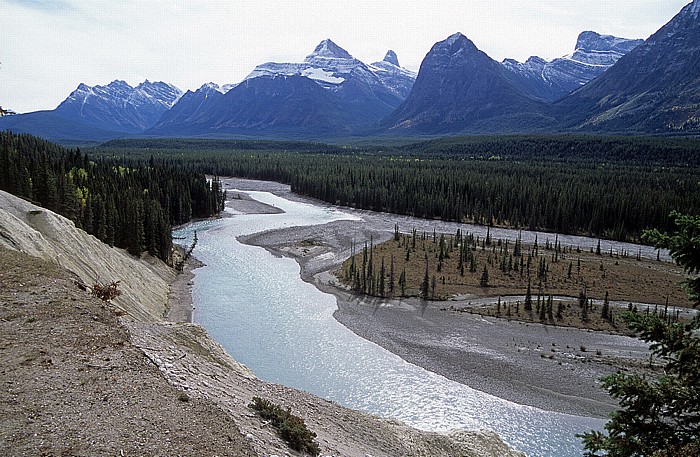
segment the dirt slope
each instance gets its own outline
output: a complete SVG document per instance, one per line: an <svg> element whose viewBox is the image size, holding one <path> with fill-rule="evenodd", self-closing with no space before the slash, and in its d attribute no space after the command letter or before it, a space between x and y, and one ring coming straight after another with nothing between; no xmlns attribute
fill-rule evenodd
<svg viewBox="0 0 700 457"><path fill-rule="evenodd" d="M157 368L141 351L130 343L128 333L110 307L75 286L73 275L51 263L0 247L0 285L0 445L0 455L9 456L33 455L177 455L200 456L211 455L252 456L256 455L229 415L209 401L186 396L166 381Z"/></svg>

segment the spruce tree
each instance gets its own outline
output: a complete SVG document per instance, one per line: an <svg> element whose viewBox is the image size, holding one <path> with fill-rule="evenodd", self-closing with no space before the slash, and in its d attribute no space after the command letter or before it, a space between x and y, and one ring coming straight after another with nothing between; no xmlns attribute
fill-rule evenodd
<svg viewBox="0 0 700 457"><path fill-rule="evenodd" d="M608 433L593 431L579 435L583 440L587 456L607 455L611 457L626 456L664 456L675 457L700 455L700 421L697 416L700 409L700 319L696 317L688 323L669 323L656 316L638 313L631 310L622 315L628 324L645 342L649 343L652 354L666 363L658 376L649 377L633 373L619 372L603 378L603 386L614 398L620 401L620 409L612 414L605 428ZM653 242L657 248L668 248L673 258L688 274L697 275L700 271L700 216L685 216L675 212L671 214L678 228L671 234L663 234L656 230L645 232L644 239ZM689 296L696 300L700 289L700 280L691 277L686 283Z"/></svg>
<svg viewBox="0 0 700 457"><path fill-rule="evenodd" d="M483 287L488 287L489 285L489 273L486 265L484 265L484 267L480 281L480 286Z"/></svg>
<svg viewBox="0 0 700 457"><path fill-rule="evenodd" d="M532 300L531 283L532 282L528 281L528 285L526 293L524 305L524 309L528 311L532 311Z"/></svg>

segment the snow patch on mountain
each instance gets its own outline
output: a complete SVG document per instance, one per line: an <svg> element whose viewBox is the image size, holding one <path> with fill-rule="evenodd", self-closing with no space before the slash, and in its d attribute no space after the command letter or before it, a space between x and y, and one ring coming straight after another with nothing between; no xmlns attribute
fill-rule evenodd
<svg viewBox="0 0 700 457"><path fill-rule="evenodd" d="M600 75L613 65L623 56L642 43L644 40L634 40L599 34L591 31L585 31L579 35L574 53L550 61L534 56L522 63L512 59L505 59L502 63L514 76L525 82L534 97L546 101L553 101L565 96Z"/></svg>
<svg viewBox="0 0 700 457"><path fill-rule="evenodd" d="M145 81L134 88L122 80L116 80L106 85L89 86L82 83L54 110L56 114L69 119L108 131L135 133L139 132L155 124L163 113L172 107L180 98L183 94L181 90L169 83Z"/></svg>
<svg viewBox="0 0 700 457"><path fill-rule="evenodd" d="M301 76L311 79L324 88L335 92L346 82L353 80L369 87L378 87L402 99L406 98L416 78L416 74L399 66L398 59L395 52L389 51L381 62L366 65L329 39L325 39L301 63L287 63L269 62L257 66L244 80L249 80L261 77L274 78L278 77Z"/></svg>

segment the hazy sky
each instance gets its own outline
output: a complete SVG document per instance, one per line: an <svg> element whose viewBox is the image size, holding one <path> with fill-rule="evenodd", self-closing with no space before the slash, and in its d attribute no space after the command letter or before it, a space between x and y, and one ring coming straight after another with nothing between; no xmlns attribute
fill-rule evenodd
<svg viewBox="0 0 700 457"><path fill-rule="evenodd" d="M402 65L417 71L423 58L433 44L456 32L462 32L494 59L514 58L522 61L532 54L550 59L572 53L578 33L585 30L631 38L646 38L677 14L689 0L345 0L230 0L0 0L0 106L22 112L55 108L80 82L103 85L120 78L135 86L145 79L170 82L184 91L211 81L221 84L239 82L258 64L269 61L301 62L322 39L329 38L365 63L381 60L388 49L395 50Z"/></svg>

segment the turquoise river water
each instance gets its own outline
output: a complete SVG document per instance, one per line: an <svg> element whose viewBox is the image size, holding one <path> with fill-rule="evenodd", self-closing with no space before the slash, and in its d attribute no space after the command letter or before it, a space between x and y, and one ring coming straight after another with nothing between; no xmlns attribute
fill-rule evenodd
<svg viewBox="0 0 700 457"><path fill-rule="evenodd" d="M174 235L190 241L196 229L199 241L193 254L207 265L196 270L193 289L196 322L202 325L237 360L249 367L262 379L304 390L346 406L389 418L395 418L423 430L444 431L461 428L494 430L513 447L531 456L562 457L582 455L580 441L574 434L593 429L601 429L604 420L554 413L509 402L453 381L409 363L377 345L360 338L335 320L332 315L336 308L335 297L321 292L313 286L301 280L299 265L292 259L275 257L262 248L245 245L237 241L238 236L286 227L322 224L337 220L358 218L340 210L287 200L265 192L248 192L257 200L283 209L286 213L269 215L235 215L229 218L193 223L177 231Z"/></svg>

